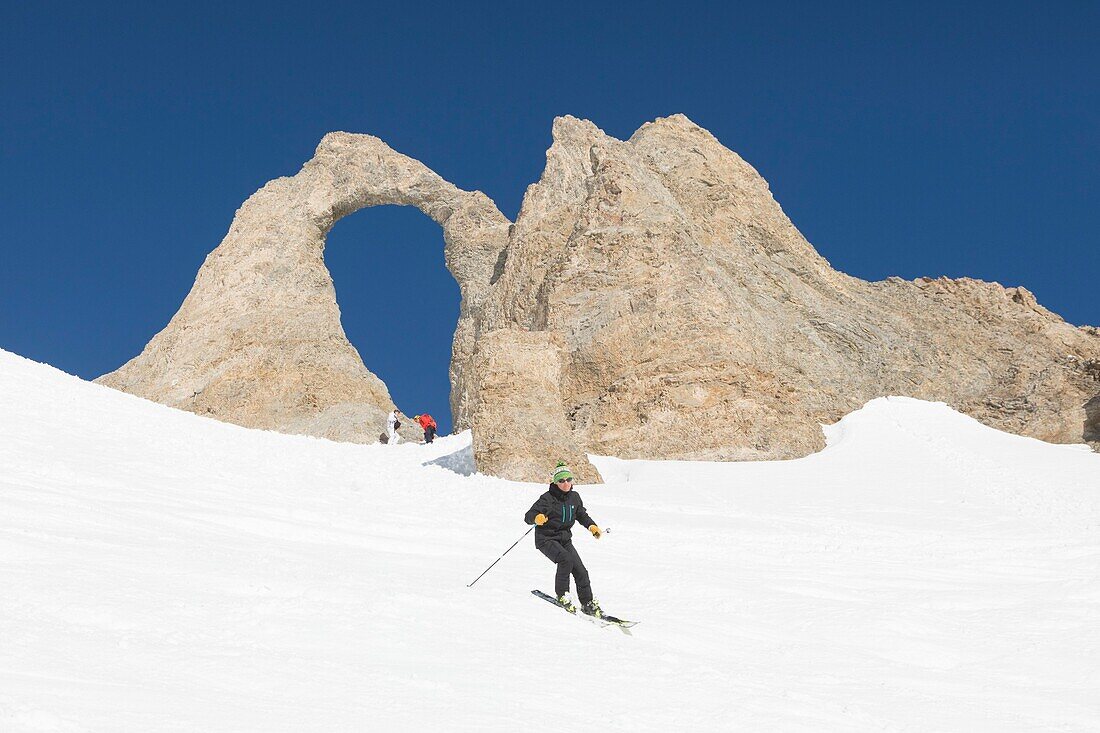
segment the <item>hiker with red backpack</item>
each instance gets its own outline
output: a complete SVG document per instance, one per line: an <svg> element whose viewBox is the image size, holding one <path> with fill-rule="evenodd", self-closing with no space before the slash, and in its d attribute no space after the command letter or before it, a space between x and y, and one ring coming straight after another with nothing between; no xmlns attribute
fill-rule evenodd
<svg viewBox="0 0 1100 733"><path fill-rule="evenodd" d="M416 415L413 419L420 425L424 432L425 443L429 444L432 443L436 434L437 424L430 414L424 414Z"/></svg>

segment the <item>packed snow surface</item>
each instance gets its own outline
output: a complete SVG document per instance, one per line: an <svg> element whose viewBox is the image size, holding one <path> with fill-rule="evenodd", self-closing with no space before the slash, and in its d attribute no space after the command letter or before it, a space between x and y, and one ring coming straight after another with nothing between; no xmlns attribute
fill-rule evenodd
<svg viewBox="0 0 1100 733"><path fill-rule="evenodd" d="M991 430L941 404L902 398L877 399L826 430L828 448L803 460L728 464L593 459L609 483L578 488L592 517L611 532L598 542L579 528L574 537L605 610L641 622L629 637L616 627L598 628L531 596L530 589L552 590L553 567L526 538L471 589L466 585L527 530L521 515L545 488L472 474L468 433L424 445L362 446L243 429L136 399L0 351L0 731L735 730L1100 730L1100 457L1083 446L1056 446Z"/></svg>

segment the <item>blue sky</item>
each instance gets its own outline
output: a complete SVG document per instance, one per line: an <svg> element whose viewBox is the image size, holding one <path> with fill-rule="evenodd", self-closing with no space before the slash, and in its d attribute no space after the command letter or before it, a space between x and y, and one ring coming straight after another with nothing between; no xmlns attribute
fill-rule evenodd
<svg viewBox="0 0 1100 733"><path fill-rule="evenodd" d="M483 190L512 218L526 189L541 173L554 115L587 117L618 138L656 117L682 111L759 169L793 222L836 268L863 278L966 275L1030 288L1042 304L1074 323L1098 325L1100 150L1100 5L1090 2L1026 3L662 3L436 4L3 3L0 18L0 347L91 379L131 359L176 312L205 256L224 237L236 207L268 179L295 173L327 130L368 131L464 188ZM416 210L382 206L339 221L325 249L349 337L405 411L431 411L448 428L447 367L459 293L443 264L441 230ZM384 319L377 307L399 300L404 306Z"/></svg>

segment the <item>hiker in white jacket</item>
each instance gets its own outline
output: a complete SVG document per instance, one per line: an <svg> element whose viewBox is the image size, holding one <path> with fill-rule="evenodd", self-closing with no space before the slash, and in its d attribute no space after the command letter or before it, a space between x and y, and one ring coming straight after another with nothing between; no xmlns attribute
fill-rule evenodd
<svg viewBox="0 0 1100 733"><path fill-rule="evenodd" d="M396 445L400 440L400 436L396 429L400 427L399 412L396 408L389 414L387 423L388 443L390 445Z"/></svg>

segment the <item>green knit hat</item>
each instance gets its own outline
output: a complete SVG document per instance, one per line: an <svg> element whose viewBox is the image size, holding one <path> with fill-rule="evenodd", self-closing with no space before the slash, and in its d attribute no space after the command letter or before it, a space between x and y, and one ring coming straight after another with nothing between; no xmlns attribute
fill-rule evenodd
<svg viewBox="0 0 1100 733"><path fill-rule="evenodd" d="M558 461L553 473L553 481L556 482L565 479L573 479L573 474L564 461Z"/></svg>

